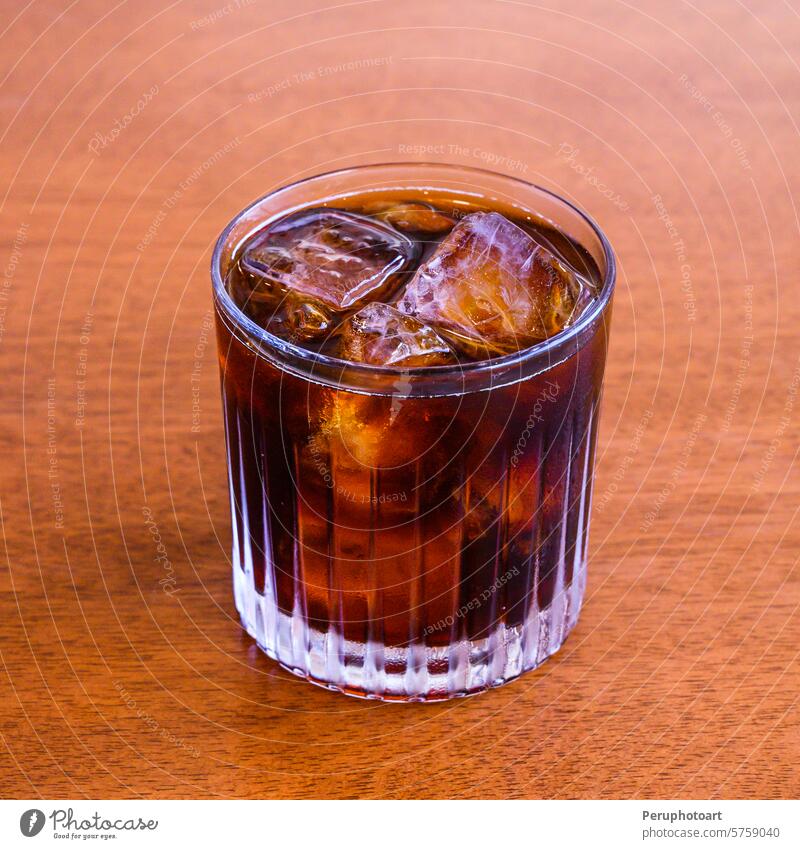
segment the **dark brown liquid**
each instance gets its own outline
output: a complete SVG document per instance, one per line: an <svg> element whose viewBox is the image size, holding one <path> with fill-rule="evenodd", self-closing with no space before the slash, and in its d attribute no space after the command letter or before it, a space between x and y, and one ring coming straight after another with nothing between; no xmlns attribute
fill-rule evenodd
<svg viewBox="0 0 800 849"><path fill-rule="evenodd" d="M586 551L597 413L605 357L606 327L603 321L544 372L485 391L429 397L361 394L289 373L257 353L218 306L218 330L234 524L235 558L257 592L273 599L279 615L303 622L303 627L356 644L445 647L459 641L483 641L499 628L521 628L530 617L557 607L565 628L578 609L584 586L572 583L576 569L582 577ZM600 287L600 274L586 250L543 222L519 215L515 221ZM271 654L287 662L280 642L291 639L279 624L245 622ZM456 217L477 208L460 197L416 197ZM363 656L341 641L342 663L363 664ZM435 249L442 235L425 239L420 262ZM385 658L387 671L402 672L403 658ZM352 198L335 206L363 210L363 200Z"/></svg>

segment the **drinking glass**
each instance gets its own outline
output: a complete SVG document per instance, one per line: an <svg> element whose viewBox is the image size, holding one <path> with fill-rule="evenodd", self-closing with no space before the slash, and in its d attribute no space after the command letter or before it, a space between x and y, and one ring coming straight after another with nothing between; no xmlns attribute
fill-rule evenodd
<svg viewBox="0 0 800 849"><path fill-rule="evenodd" d="M233 597L244 627L270 657L307 680L351 695L388 700L427 701L471 694L502 684L537 666L557 650L577 622L584 594L595 444L615 275L614 256L604 235L587 215L559 196L518 179L468 167L416 163L362 166L311 177L268 194L238 214L219 237L212 263L232 519ZM274 220L302 208L336 204L338 199L389 188L415 195L453 193L508 213L532 212L582 246L595 262L601 294L571 326L529 349L490 360L412 369L345 362L293 344L258 326L237 307L225 286L225 275L247 238Z"/></svg>

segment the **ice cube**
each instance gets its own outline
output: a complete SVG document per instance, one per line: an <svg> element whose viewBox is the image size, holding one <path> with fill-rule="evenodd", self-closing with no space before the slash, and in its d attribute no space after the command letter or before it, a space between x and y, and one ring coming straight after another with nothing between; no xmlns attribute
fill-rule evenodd
<svg viewBox="0 0 800 849"><path fill-rule="evenodd" d="M461 352L474 357L496 356L523 349L557 333L577 317L593 296L592 287L521 228L496 212L476 212L461 220L428 260L420 266L397 305L400 310L432 326Z"/></svg>
<svg viewBox="0 0 800 849"><path fill-rule="evenodd" d="M430 327L415 318L400 312L389 304L377 302L369 304L345 321L339 331L339 355L342 359L375 365L398 365L406 367L412 367L445 364L456 360L449 345Z"/></svg>
<svg viewBox="0 0 800 849"><path fill-rule="evenodd" d="M332 392L320 413L321 426L315 438L317 447L324 446L359 467L394 468L416 459L420 434L432 432L440 424L434 413L436 400L414 397L412 380L407 370L416 367L456 363L457 359L451 348L432 328L384 303L377 302L368 305L347 319L337 331L331 352L344 359L354 362L398 367L397 374L387 378L385 394L364 394L342 390ZM430 444L436 444L436 439L430 436Z"/></svg>
<svg viewBox="0 0 800 849"><path fill-rule="evenodd" d="M382 202L378 201L365 207L364 212L389 223L394 227L404 232L423 234L440 235L449 231L455 225L455 220L444 213L427 204L419 202Z"/></svg>
<svg viewBox="0 0 800 849"><path fill-rule="evenodd" d="M334 209L312 209L295 213L270 226L247 247L240 260L241 286L247 291L238 293L246 297L246 312L274 332L294 340L310 340L326 335L342 314L358 308L373 300L390 296L401 279L401 273L408 270L419 255L419 248L415 241L387 225L356 214Z"/></svg>

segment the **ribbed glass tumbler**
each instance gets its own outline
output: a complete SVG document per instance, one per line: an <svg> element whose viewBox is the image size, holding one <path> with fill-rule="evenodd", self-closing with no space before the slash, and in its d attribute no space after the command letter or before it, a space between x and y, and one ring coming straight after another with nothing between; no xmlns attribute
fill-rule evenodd
<svg viewBox="0 0 800 849"><path fill-rule="evenodd" d="M212 262L232 511L234 596L243 625L266 653L294 673L329 688L364 697L406 701L438 700L475 693L504 683L537 666L557 650L577 621L584 593L595 441L614 280L614 260L606 239L590 219L560 197L521 181L475 169L427 164L397 164L356 168L312 178L268 195L237 216L220 237ZM405 370L347 363L292 345L259 328L237 308L224 286L225 273L242 242L255 230L288 211L379 186L430 187L479 194L540 215L571 236L591 254L603 279L600 297L568 330L526 351L483 362Z"/></svg>

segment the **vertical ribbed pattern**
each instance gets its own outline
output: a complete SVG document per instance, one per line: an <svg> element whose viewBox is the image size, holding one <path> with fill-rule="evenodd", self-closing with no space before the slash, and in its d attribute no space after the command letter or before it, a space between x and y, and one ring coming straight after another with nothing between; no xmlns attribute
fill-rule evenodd
<svg viewBox="0 0 800 849"><path fill-rule="evenodd" d="M277 434L285 450L265 456L266 427L251 409L238 408L234 398L224 395L232 516L234 587L237 608L244 624L265 651L300 676L349 693L387 699L434 699L472 693L502 683L537 665L558 649L576 621L584 590L596 424L597 398L586 399L584 409L570 410L554 425L533 427L522 459L511 461L515 440L496 444L468 474L461 466L452 489L441 492L432 506L423 499L425 472L421 459L404 467L379 469L357 462L342 444L331 437L330 444L294 443L286 433Z"/></svg>
<svg viewBox="0 0 800 849"><path fill-rule="evenodd" d="M508 561L509 526L510 520L510 468L508 452L503 451L500 460L499 502L501 511L497 520L498 526L497 541L489 602L489 620L491 629L488 639L488 647L486 685L503 680L507 657L507 645L504 637L505 633L507 582L503 582L502 578L506 572L505 567Z"/></svg>
<svg viewBox="0 0 800 849"><path fill-rule="evenodd" d="M574 414L571 419L568 437L567 467L564 471L565 489L562 510L562 530L559 560L559 578L556 590L556 600L559 620L558 629L554 637L559 646L563 641L566 635L567 593L573 577L573 562L567 559L569 550L574 547L574 542L570 542L569 535L571 519L574 514L574 501L580 496L574 491L573 468L575 461L574 454L576 442L580 441L580 437L576 440L576 422Z"/></svg>
<svg viewBox="0 0 800 849"><path fill-rule="evenodd" d="M225 391L224 381L222 391L223 419L226 442L229 449L228 474L229 493L231 509L231 523L232 545L231 561L233 573L233 583L235 604L240 617L244 620L246 602L244 588L246 584L243 573L243 558L241 546L242 530L242 519L237 497L239 473L237 458L238 451L234 447L237 443L231 432L231 404Z"/></svg>
<svg viewBox="0 0 800 849"><path fill-rule="evenodd" d="M530 529L531 547L531 558L529 562L529 605L526 619L522 629L522 645L523 669L534 668L538 663L540 639L540 624L543 616L539 606L538 586L540 575L540 556L543 524L541 517L544 507L544 493L545 479L544 470L541 463L536 470L536 496ZM545 456L546 441L543 431L540 431L538 456Z"/></svg>
<svg viewBox="0 0 800 849"><path fill-rule="evenodd" d="M277 627L277 603L275 583L276 579L270 532L269 504L270 500L266 484L267 477L266 468L263 467L261 479L263 483L262 501L263 543L262 548L265 559L264 584L263 596L256 605L260 612L260 627L264 630L258 643L267 651L272 650L273 655L278 656L274 646L274 637Z"/></svg>
<svg viewBox="0 0 800 849"><path fill-rule="evenodd" d="M571 629L576 623L582 600L585 586L585 570L584 566L587 553L592 487L593 450L594 446L594 420L596 405L593 401L587 405L588 417L583 433L578 454L573 461L580 469L580 476L575 487L576 491L571 492L571 510L576 522L574 541L571 552L571 561L566 564L571 577L567 598L567 610L565 616L567 630Z"/></svg>
<svg viewBox="0 0 800 849"><path fill-rule="evenodd" d="M460 582L456 589L454 600L455 615L450 626L450 640L447 653L448 667L446 689L446 693L457 693L466 691L469 659L469 643L466 637L466 622L464 617L458 615L460 596ZM466 543L466 523L464 519L465 505L468 501L467 495L469 484L469 478L462 478L460 489L462 495L460 500L459 509L462 519L458 524L458 547L456 556L460 559ZM463 570L459 562L458 578L463 581Z"/></svg>
<svg viewBox="0 0 800 849"><path fill-rule="evenodd" d="M295 490L296 504L293 512L296 518L293 574L294 584L294 605L292 619L292 668L307 668L310 645L308 629L308 604L306 582L307 565L306 560L306 550L311 547L305 544L304 516L308 506L304 500L299 478L301 466L300 453L297 444L292 445L296 486ZM268 492L264 494L268 499Z"/></svg>
<svg viewBox="0 0 800 849"><path fill-rule="evenodd" d="M386 568L386 564L377 559L376 532L379 510L377 500L381 491L380 470L374 469L370 471L370 528L368 554L367 623L367 637L364 661L363 690L379 696L385 692L385 642L383 602L383 593L379 583L381 570Z"/></svg>
<svg viewBox="0 0 800 849"><path fill-rule="evenodd" d="M404 685L406 695L410 698L415 698L427 692L427 658L425 650L425 606L426 592L425 579L426 573L423 555L424 550L420 522L420 461L414 463L414 509L413 531L410 535L413 548L411 555L413 560L409 585L409 637Z"/></svg>
<svg viewBox="0 0 800 849"><path fill-rule="evenodd" d="M339 452L334 450L329 455L333 483L330 488L331 504L328 532L331 543L331 555L328 568L328 628L325 637L325 658L326 682L340 687L345 686L344 606L343 589L343 565L342 560L345 554L342 543L346 533L347 517L344 513L341 495L338 488L346 486L347 477L341 469Z"/></svg>
<svg viewBox="0 0 800 849"><path fill-rule="evenodd" d="M234 414L235 418L233 425L236 436L236 452L235 463L238 470L238 484L236 504L236 512L240 518L242 530L240 541L240 546L242 561L242 567L245 573L246 587L252 586L256 593L246 593L244 600L244 608L243 623L250 636L259 639L256 615L258 590L256 586L253 572L252 549L249 526L249 509L247 493L245 467L250 458L245 455L247 444L243 435L240 416L237 409Z"/></svg>

